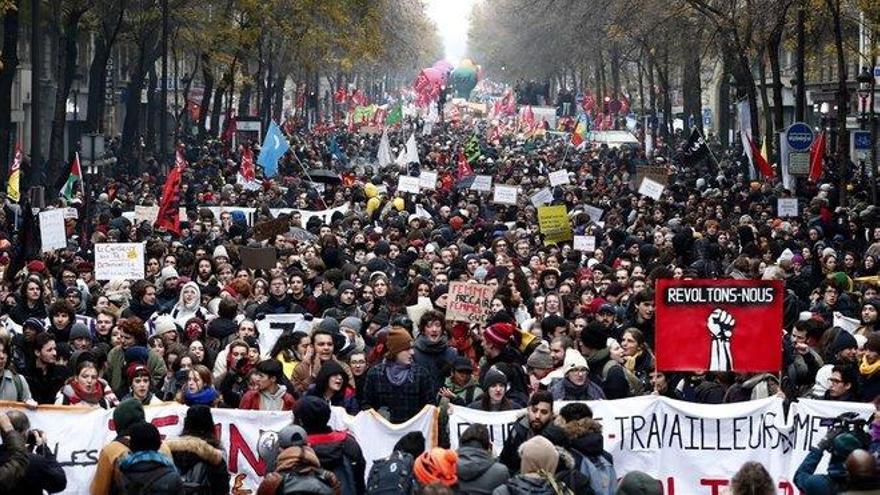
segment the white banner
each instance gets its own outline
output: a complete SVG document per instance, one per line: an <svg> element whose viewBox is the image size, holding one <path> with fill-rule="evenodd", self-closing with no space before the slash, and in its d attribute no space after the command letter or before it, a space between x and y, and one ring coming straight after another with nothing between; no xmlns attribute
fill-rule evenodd
<svg viewBox="0 0 880 495"><path fill-rule="evenodd" d="M65 209L53 209L39 212L39 218L41 241L41 252L47 252L66 248L67 242L65 224Z"/></svg>
<svg viewBox="0 0 880 495"><path fill-rule="evenodd" d="M721 492L741 465L748 461L757 461L763 464L775 480L781 494L797 494L792 481L797 468L812 446L821 440L828 428L821 423L844 412L855 411L868 418L874 405L800 399L791 405L788 422L784 417L781 398L775 398L720 405L695 404L653 396L643 396L629 399L587 402L594 414L594 418L603 423L604 448L613 455L616 472L619 477L632 470L641 470L662 481L668 493L679 495L703 495ZM450 444L456 449L460 436L470 424L481 423L488 426L496 455L500 452L512 426L527 410L522 410L491 413L453 406L449 416ZM565 403L555 403L557 412Z"/></svg>
<svg viewBox="0 0 880 495"><path fill-rule="evenodd" d="M595 251L596 243L596 236L581 236L575 235L573 239L573 249L579 251L591 253Z"/></svg>
<svg viewBox="0 0 880 495"><path fill-rule="evenodd" d="M266 315L261 318L257 318L255 322L259 333L258 341L263 359L270 358L269 353L276 342L284 332L302 331L306 333L310 333L311 322L305 320L302 314L280 314Z"/></svg>
<svg viewBox="0 0 880 495"><path fill-rule="evenodd" d="M291 214L294 212L298 212L301 216L301 224L304 228L310 219L317 216L321 218L322 223L329 225L332 221L333 215L337 213L344 215L349 211L350 204L347 203L341 206L329 209L321 210L306 210L290 208L274 208L270 209L271 215L275 218L282 214Z"/></svg>
<svg viewBox="0 0 880 495"><path fill-rule="evenodd" d="M145 277L145 264L144 243L98 243L94 245L95 253L95 277L98 281L119 279L130 280L139 280Z"/></svg>
<svg viewBox="0 0 880 495"><path fill-rule="evenodd" d="M543 188L531 196L530 200L533 206L537 208L543 205L552 203L553 199L553 194L550 188Z"/></svg>
<svg viewBox="0 0 880 495"><path fill-rule="evenodd" d="M644 177L637 193L647 196L655 200L659 200L665 188L665 186L647 177Z"/></svg>
<svg viewBox="0 0 880 495"><path fill-rule="evenodd" d="M94 474L100 450L117 436L111 428L112 410L65 406L41 406L36 412L20 408L29 417L32 429L39 429L46 433L50 448L54 452L67 477L67 487L63 494L76 494L87 493ZM265 463L258 454L257 447L263 438L273 435L293 420L290 412L249 411L230 409L211 409L231 475L230 488L232 493L255 493L265 471ZM389 423L373 412L362 412L355 416L348 416L342 408L333 407L330 423L335 430L347 430L358 440L367 462L367 474L373 461L389 455L394 445L402 436L411 431L422 431L429 447L435 445L437 440L435 433L436 411L435 406L426 406L420 413L406 423L395 425ZM187 407L176 403L158 406L145 407L147 420L155 424L163 436L175 436L181 433ZM7 402L0 402L3 408L20 406Z"/></svg>

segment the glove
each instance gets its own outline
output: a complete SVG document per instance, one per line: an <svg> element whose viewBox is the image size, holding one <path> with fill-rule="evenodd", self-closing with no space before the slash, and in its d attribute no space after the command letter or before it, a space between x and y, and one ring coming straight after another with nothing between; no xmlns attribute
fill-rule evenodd
<svg viewBox="0 0 880 495"><path fill-rule="evenodd" d="M836 437L845 432L845 429L841 426L835 426L830 428L823 439L818 443L817 448L824 451L831 451L833 447L833 443Z"/></svg>

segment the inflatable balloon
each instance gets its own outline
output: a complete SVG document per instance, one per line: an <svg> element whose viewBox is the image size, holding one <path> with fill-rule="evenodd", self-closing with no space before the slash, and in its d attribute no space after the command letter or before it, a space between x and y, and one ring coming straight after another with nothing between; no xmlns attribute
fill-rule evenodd
<svg viewBox="0 0 880 495"><path fill-rule="evenodd" d="M378 193L378 189L375 184L371 183L367 183L364 187L364 191L367 198L374 198L376 197Z"/></svg>
<svg viewBox="0 0 880 495"><path fill-rule="evenodd" d="M380 207L381 201L376 197L372 197L367 201L366 210L367 214L370 215Z"/></svg>
<svg viewBox="0 0 880 495"><path fill-rule="evenodd" d="M417 104L424 107L429 102L437 98L440 92L441 88L446 82L446 77L445 73L435 68L428 68L421 70L413 85L413 89L417 96Z"/></svg>
<svg viewBox="0 0 880 495"><path fill-rule="evenodd" d="M449 62L445 60L439 60L431 67L437 70L444 74L447 74L453 70L454 66Z"/></svg>
<svg viewBox="0 0 880 495"><path fill-rule="evenodd" d="M463 58L458 65L458 68L462 68L475 69L476 65L472 60L468 58Z"/></svg>
<svg viewBox="0 0 880 495"><path fill-rule="evenodd" d="M450 75L450 84L455 92L455 97L460 98L469 99L470 95L477 83L477 72L476 68L472 66L470 67L459 65Z"/></svg>
<svg viewBox="0 0 880 495"><path fill-rule="evenodd" d="M397 197L392 201L392 206L399 211L403 211L405 207L405 203L403 198Z"/></svg>

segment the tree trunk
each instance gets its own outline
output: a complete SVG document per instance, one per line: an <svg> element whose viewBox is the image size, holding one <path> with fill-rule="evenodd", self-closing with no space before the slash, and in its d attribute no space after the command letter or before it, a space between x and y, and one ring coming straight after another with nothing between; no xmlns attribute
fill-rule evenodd
<svg viewBox="0 0 880 495"><path fill-rule="evenodd" d="M796 81L795 96L795 121L804 121L806 117L806 100L805 77L805 48L806 44L805 39L806 10L804 4L805 0L798 0L796 24L796 60L795 77Z"/></svg>
<svg viewBox="0 0 880 495"><path fill-rule="evenodd" d="M768 48L768 53L771 71L773 100L773 122L776 133L773 136L772 140L774 153L772 153L775 162L781 164L781 160L779 155L781 148L778 139L785 125L784 120L784 111L781 74L781 68L779 54L782 38L782 28L773 31Z"/></svg>
<svg viewBox="0 0 880 495"><path fill-rule="evenodd" d="M145 151L151 154L157 154L159 137L158 133L161 103L161 99L157 86L159 82L158 74L155 68L151 66L148 72L147 102L146 111L145 142Z"/></svg>
<svg viewBox="0 0 880 495"><path fill-rule="evenodd" d="M603 107L603 112L606 111L604 103L604 99L608 94L606 83L605 63L603 53L600 48L598 51L598 62L597 60L598 68L599 85L600 99L596 102L602 109Z"/></svg>
<svg viewBox="0 0 880 495"><path fill-rule="evenodd" d="M637 68L637 72L638 90L640 109L642 113L645 113L646 105L645 99L644 84L643 77L644 79L644 69L640 58L636 61Z"/></svg>
<svg viewBox="0 0 880 495"><path fill-rule="evenodd" d="M716 119L718 123L718 130L720 142L724 148L733 147L733 143L730 139L730 131L732 128L730 90L729 77L732 73L730 56L725 52L722 56L722 71L721 82L719 89Z"/></svg>
<svg viewBox="0 0 880 495"><path fill-rule="evenodd" d="M273 85L273 89L274 99L272 109L272 114L274 119L280 122L282 120L284 87L287 75L279 73L277 76Z"/></svg>
<svg viewBox="0 0 880 495"><path fill-rule="evenodd" d="M6 10L3 17L3 44L0 59L3 69L0 73L0 183L5 183L8 173L8 166L11 162L11 152L15 146L12 140L12 127L11 114L13 81L19 64L19 59L17 54L19 31L19 16L21 4L21 0L17 0L14 7ZM21 142L21 137L17 135L17 140Z"/></svg>
<svg viewBox="0 0 880 495"><path fill-rule="evenodd" d="M199 137L202 139L207 136L207 130L206 125L209 108L214 89L214 78L210 62L210 55L206 52L201 54L202 63L203 87L203 93L200 105L200 111L198 121Z"/></svg>
<svg viewBox="0 0 880 495"><path fill-rule="evenodd" d="M60 25L56 27L59 33L57 76L58 86L56 91L55 104L50 135L49 159L46 165L46 183L52 187L58 178L58 172L65 160L64 151L64 138L66 122L67 99L69 95L77 65L77 42L80 20L85 11L73 10L63 19L63 27ZM75 143L70 143L72 149Z"/></svg>
<svg viewBox="0 0 880 495"><path fill-rule="evenodd" d="M225 74L220 83L214 91L212 108L211 112L209 136L218 137L220 134L220 117L223 111L223 96L226 90L227 79Z"/></svg>
<svg viewBox="0 0 880 495"><path fill-rule="evenodd" d="M768 162L772 156L773 128L772 113L769 102L768 91L766 80L766 64L764 54L762 51L758 63L758 74L760 81L760 95L764 121L764 135L761 149L767 148L767 155ZM755 142L757 146L757 138Z"/></svg>
<svg viewBox="0 0 880 495"><path fill-rule="evenodd" d="M700 50L689 49L684 52L684 60L681 69L684 122L684 127L685 135L689 135L691 131L690 126L691 120L695 127L702 130L702 107L701 84L701 71ZM696 29L688 32L696 37L699 36Z"/></svg>
<svg viewBox="0 0 880 495"><path fill-rule="evenodd" d="M145 79L148 71L154 63L158 55L158 39L155 32L149 32L141 36L138 44L137 61L131 73L127 91L128 95L120 149L120 154L124 162L128 164L128 172L133 175L137 174L140 167L138 146L142 118L141 105L141 93L144 87Z"/></svg>
<svg viewBox="0 0 880 495"><path fill-rule="evenodd" d="M847 203L846 180L849 160L848 153L849 141L846 126L846 117L848 113L847 72L841 15L841 0L826 0L826 4L830 10L832 18L837 62L837 71L838 85L836 98L837 102L837 137L836 158L838 169L839 205L845 207Z"/></svg>
<svg viewBox="0 0 880 495"><path fill-rule="evenodd" d="M89 72L89 90L87 108L87 115L84 130L91 133L100 131L105 105L107 64L111 55L111 48L107 43L100 31L96 35L94 56L90 65Z"/></svg>
<svg viewBox="0 0 880 495"><path fill-rule="evenodd" d="M618 99L621 93L620 68L620 53L618 43L612 43L609 55L610 57L610 65L612 84L611 90L613 99Z"/></svg>

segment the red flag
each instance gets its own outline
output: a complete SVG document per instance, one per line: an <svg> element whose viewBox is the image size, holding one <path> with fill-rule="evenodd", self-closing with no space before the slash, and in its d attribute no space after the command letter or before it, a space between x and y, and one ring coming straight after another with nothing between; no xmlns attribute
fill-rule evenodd
<svg viewBox="0 0 880 495"><path fill-rule="evenodd" d="M819 180L823 172L823 166L826 144L826 135L824 130L820 135L818 140L812 145L811 150L809 180L815 183Z"/></svg>
<svg viewBox="0 0 880 495"><path fill-rule="evenodd" d="M249 147L243 147L241 154L241 176L247 181L251 182L255 180L255 168L253 158L253 150Z"/></svg>
<svg viewBox="0 0 880 495"><path fill-rule="evenodd" d="M457 171L458 179L460 180L465 177L475 175L473 169L469 164L465 155L463 152L459 152L459 155L457 167Z"/></svg>
<svg viewBox="0 0 880 495"><path fill-rule="evenodd" d="M182 174L186 166L186 162L182 148L178 148L176 155L176 163L169 173L164 186L159 210L155 224L156 228L165 230L180 235L180 219L179 215L180 195L180 190L182 179Z"/></svg>
<svg viewBox="0 0 880 495"><path fill-rule="evenodd" d="M231 143L234 135L237 130L237 121L234 112L230 112L227 116L225 123L225 128L222 136L222 140L227 143Z"/></svg>
<svg viewBox="0 0 880 495"><path fill-rule="evenodd" d="M753 164L765 177L770 178L775 177L775 172L771 166L763 156L753 140L749 140L752 152Z"/></svg>
<svg viewBox="0 0 880 495"><path fill-rule="evenodd" d="M340 85L340 86L337 90L334 95L334 100L339 104L344 103L348 97L347 90L344 86Z"/></svg>

